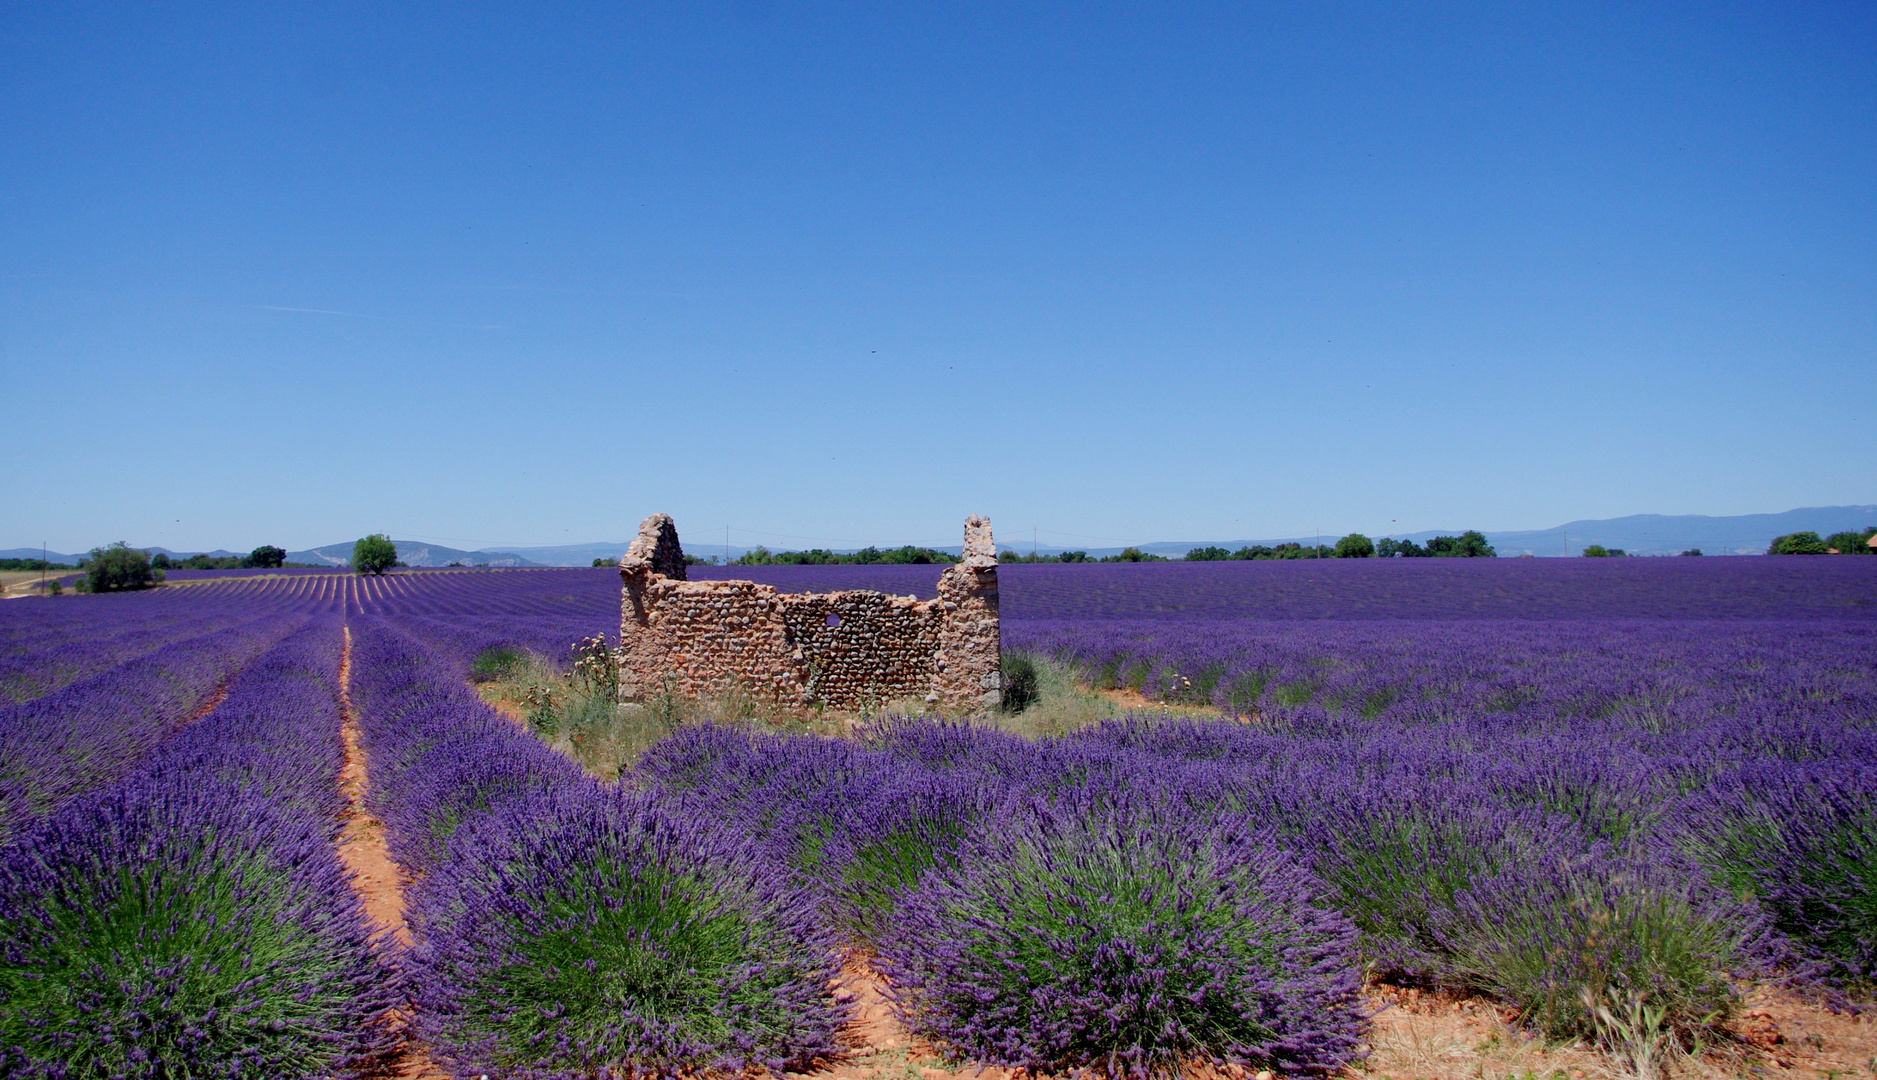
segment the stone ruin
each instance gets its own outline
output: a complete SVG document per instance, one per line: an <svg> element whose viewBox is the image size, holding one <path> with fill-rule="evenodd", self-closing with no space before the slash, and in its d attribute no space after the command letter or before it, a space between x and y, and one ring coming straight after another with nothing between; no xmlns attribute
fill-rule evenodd
<svg viewBox="0 0 1877 1080"><path fill-rule="evenodd" d="M618 566L624 583L619 655L621 701L643 702L663 694L702 698L739 691L788 707L855 709L914 699L944 710L973 710L998 705L1002 691L996 554L989 519L974 515L966 519L963 559L942 572L936 599L924 601L867 590L790 594L749 580L690 581L676 527L668 514L648 516Z"/></svg>

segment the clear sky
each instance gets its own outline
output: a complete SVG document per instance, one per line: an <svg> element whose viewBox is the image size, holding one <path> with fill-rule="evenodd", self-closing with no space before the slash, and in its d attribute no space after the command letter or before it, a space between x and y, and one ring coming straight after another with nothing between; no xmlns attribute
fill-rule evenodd
<svg viewBox="0 0 1877 1080"><path fill-rule="evenodd" d="M1002 537L1074 545L1476 527L1508 530L1640 512L1729 514L1877 500L1877 4L1073 5L741 3L669 5L9 4L0 7L0 445L7 462L0 545L77 550L118 538L176 549L334 543L376 530L463 547L624 539L647 512L671 511L686 534L789 546L956 542L966 513L990 513Z"/></svg>

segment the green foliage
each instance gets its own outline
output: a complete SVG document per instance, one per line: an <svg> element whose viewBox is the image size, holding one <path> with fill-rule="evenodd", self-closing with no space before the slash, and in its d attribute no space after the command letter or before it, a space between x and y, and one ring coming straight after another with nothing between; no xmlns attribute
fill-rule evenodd
<svg viewBox="0 0 1877 1080"><path fill-rule="evenodd" d="M1429 553L1410 539L1400 539L1385 538L1378 544L1378 555L1383 558L1398 557L1424 557Z"/></svg>
<svg viewBox="0 0 1877 1080"><path fill-rule="evenodd" d="M251 552L244 562L248 567L259 568L278 568L283 566L287 552L281 547L270 545L262 545Z"/></svg>
<svg viewBox="0 0 1877 1080"><path fill-rule="evenodd" d="M608 567L617 565L618 560L604 557L597 557L592 560L592 567L597 568Z"/></svg>
<svg viewBox="0 0 1877 1080"><path fill-rule="evenodd" d="M23 947L0 960L0 1044L68 1066L70 1078L329 1075L337 1064L333 1031L350 1023L345 992L323 988L344 986L353 957L335 946L334 936L308 933L303 920L288 914L303 888L257 851L234 857L224 849L214 858L202 853L183 868L155 859L123 868L125 879L107 890L81 880L32 918L46 921ZM242 1060L263 1071L239 1070Z"/></svg>
<svg viewBox="0 0 1877 1080"><path fill-rule="evenodd" d="M1231 552L1223 547L1213 546L1207 546L1190 549L1182 558L1187 561L1223 561L1231 559Z"/></svg>
<svg viewBox="0 0 1877 1080"><path fill-rule="evenodd" d="M1431 539L1426 546L1427 555L1438 557L1496 557L1496 552L1488 542L1483 534L1476 530L1469 530L1457 537L1437 536Z"/></svg>
<svg viewBox="0 0 1877 1080"><path fill-rule="evenodd" d="M478 655L471 667L471 679L478 683L498 681L512 677L527 665L528 659L525 653L515 648L503 646L490 648Z"/></svg>
<svg viewBox="0 0 1877 1080"><path fill-rule="evenodd" d="M1872 550L1868 545L1868 535L1845 530L1831 535L1824 540L1826 547L1842 554L1873 554Z"/></svg>
<svg viewBox="0 0 1877 1080"><path fill-rule="evenodd" d="M1335 545L1334 553L1337 558L1363 558L1374 557L1376 553L1375 544L1366 536L1359 533L1351 533L1340 539Z"/></svg>
<svg viewBox="0 0 1877 1080"><path fill-rule="evenodd" d="M909 545L885 550L871 546L852 553L838 553L823 549L774 553L760 545L731 562L727 565L806 565L945 564L956 563L958 558L944 552Z"/></svg>
<svg viewBox="0 0 1877 1080"><path fill-rule="evenodd" d="M1001 661L1003 686L1001 708L1008 713L1020 713L1036 702L1039 696L1038 674L1035 662L1029 656L1019 653L1010 653L1003 656Z"/></svg>
<svg viewBox="0 0 1877 1080"><path fill-rule="evenodd" d="M398 558L395 545L386 534L376 533L361 539L356 543L350 560L351 568L359 574L375 574L380 575L397 564Z"/></svg>
<svg viewBox="0 0 1877 1080"><path fill-rule="evenodd" d="M1678 553L1682 556L1702 556L1703 552L1698 548L1692 548Z"/></svg>
<svg viewBox="0 0 1877 1080"><path fill-rule="evenodd" d="M61 584L57 579L53 579L47 585L46 593L50 596L60 596L63 591Z"/></svg>
<svg viewBox="0 0 1877 1080"><path fill-rule="evenodd" d="M1606 557L1623 557L1627 554L1624 549L1616 548L1607 548L1599 544L1589 544L1582 550L1581 557L1601 558Z"/></svg>
<svg viewBox="0 0 1877 1080"><path fill-rule="evenodd" d="M515 1067L539 1065L554 1046L562 1047L553 1064L594 1065L595 1048L633 1046L632 1027L643 1026L669 1045L734 1046L739 1040L783 1041L798 1019L778 1007L778 991L803 974L774 929L752 919L723 883L673 869L659 860L606 851L595 854L586 869L565 875L545 904L544 917L503 929L513 941L512 962L490 972L490 983L503 992L466 995L464 1021L471 1030L498 1032L497 1063Z"/></svg>
<svg viewBox="0 0 1877 1080"><path fill-rule="evenodd" d="M55 563L40 559L10 559L0 559L0 571L22 571L65 570L75 568L67 564Z"/></svg>
<svg viewBox="0 0 1877 1080"><path fill-rule="evenodd" d="M1115 555L1101 557L1098 561L1105 563L1133 562L1131 563L1166 561L1170 561L1162 556L1142 552L1138 547L1129 547Z"/></svg>
<svg viewBox="0 0 1877 1080"><path fill-rule="evenodd" d="M125 541L119 541L109 546L92 550L86 568L89 591L101 592L144 588L162 579L162 573L151 566L149 556L143 551L131 548Z"/></svg>
<svg viewBox="0 0 1877 1080"><path fill-rule="evenodd" d="M1013 550L1005 550L998 555L999 564L1028 563L1086 563L1094 561L1086 551L1068 551L1052 554L1039 554L1023 555Z"/></svg>
<svg viewBox="0 0 1877 1080"><path fill-rule="evenodd" d="M1542 889L1500 905L1456 936L1457 964L1470 981L1519 1009L1526 1021L1556 1040L1588 1036L1614 1049L1638 1049L1624 1044L1639 1039L1671 1037L1685 1044L1715 1029L1731 1015L1737 1003L1727 974L1743 962L1747 919L1695 903L1672 887L1620 875L1607 880L1579 880L1563 893Z"/></svg>
<svg viewBox="0 0 1877 1080"><path fill-rule="evenodd" d="M1826 545L1816 532L1797 532L1775 538L1768 550L1768 555L1808 555L1829 553Z"/></svg>

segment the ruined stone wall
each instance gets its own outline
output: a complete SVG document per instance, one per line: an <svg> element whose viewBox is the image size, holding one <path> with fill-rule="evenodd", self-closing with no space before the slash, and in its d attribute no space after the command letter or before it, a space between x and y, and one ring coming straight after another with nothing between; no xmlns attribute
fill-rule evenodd
<svg viewBox="0 0 1877 1080"><path fill-rule="evenodd" d="M674 525L666 514L649 517L621 563L623 587L620 657L622 701L642 701L665 692L695 697L741 691L791 707L860 708L913 698L950 710L993 705L1001 694L995 552L988 520L976 516L967 521L965 561L944 571L937 599L926 601L863 590L816 594L784 594L769 586L746 581L691 582L661 571L674 567L682 576L683 558Z"/></svg>

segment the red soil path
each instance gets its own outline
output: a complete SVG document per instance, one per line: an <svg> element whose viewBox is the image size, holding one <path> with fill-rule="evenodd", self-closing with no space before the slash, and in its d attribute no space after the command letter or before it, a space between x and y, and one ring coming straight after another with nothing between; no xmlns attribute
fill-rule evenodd
<svg viewBox="0 0 1877 1080"><path fill-rule="evenodd" d="M390 856L382 824L365 808L364 797L368 783L368 762L360 741L356 714L349 695L353 636L347 627L340 668L339 685L345 760L337 781L347 804L338 851L375 931L378 947L400 949L411 945L411 936L404 918L403 887L409 878ZM433 1063L425 1047L406 1036L399 1054L384 1075L397 1080L448 1080L450 1074ZM384 1019L386 1023L403 1034L408 1032L409 1016L395 1012Z"/></svg>

